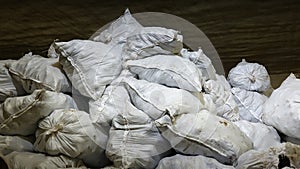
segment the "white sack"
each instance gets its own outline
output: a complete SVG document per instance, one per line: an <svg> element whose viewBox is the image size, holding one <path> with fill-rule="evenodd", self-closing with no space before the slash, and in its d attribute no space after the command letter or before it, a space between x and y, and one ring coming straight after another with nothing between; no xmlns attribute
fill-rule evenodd
<svg viewBox="0 0 300 169"><path fill-rule="evenodd" d="M37 89L44 89L59 92L71 92L71 87L67 78L64 74L60 68L61 66L59 63L57 58L45 58L38 55L34 55L30 52L17 61L12 64L9 69L10 73L11 73L13 78L20 83L21 83L24 89L27 93L31 93Z"/></svg>
<svg viewBox="0 0 300 169"><path fill-rule="evenodd" d="M178 31L173 30L160 27L143 27L141 28L136 30L129 35L127 39L126 43L123 48L123 56L124 60L140 59L143 58L155 55L162 54L175 54L179 53L183 46L182 41L183 43L183 38Z"/></svg>
<svg viewBox="0 0 300 169"><path fill-rule="evenodd" d="M222 84L226 91L227 90L231 90L231 86L227 80L226 79L224 75L220 75L216 74L216 81L217 81L221 84Z"/></svg>
<svg viewBox="0 0 300 169"><path fill-rule="evenodd" d="M39 120L49 115L53 110L57 109L61 109L76 108L76 106L72 98L65 94L48 91L42 90L35 90L31 95L19 97L9 98L5 100L5 102L0 105L0 134L11 135L22 135L26 136L34 133L37 127Z"/></svg>
<svg viewBox="0 0 300 169"><path fill-rule="evenodd" d="M232 122L203 110L201 112L193 114L182 114L173 118L167 115L155 121L156 124L159 128L163 135L170 143L175 150L181 153L191 155L202 155L215 158L222 163L226 163L231 164L235 162L241 154L251 149L252 149L252 143L250 139L242 132Z"/></svg>
<svg viewBox="0 0 300 169"><path fill-rule="evenodd" d="M174 55L158 55L146 58L138 60L130 60L126 62L126 67L133 73L138 75L139 79L146 80L150 82L162 84L171 87L176 87L190 91L201 92L202 88L203 81L201 72L192 62L187 59Z"/></svg>
<svg viewBox="0 0 300 169"><path fill-rule="evenodd" d="M155 83L151 83L144 80L138 80L132 77L124 79L123 83L124 83L130 95L131 100L136 107L144 112L149 115L152 119L156 120L166 113L167 113L173 116L177 114L188 113L197 113L201 110L206 108L197 98L190 93L186 91L181 89L171 88L161 85Z"/></svg>
<svg viewBox="0 0 300 169"><path fill-rule="evenodd" d="M206 80L213 79L211 80L216 80L216 71L213 65L212 64L211 60L205 55L202 49L198 49L198 51L190 52L186 49L182 49L180 52L180 55L184 58L186 58L193 62L196 66L200 69L204 79Z"/></svg>
<svg viewBox="0 0 300 169"><path fill-rule="evenodd" d="M262 92L266 91L271 87L269 74L264 66L257 63L250 63L246 62L243 58L242 62L238 63L235 67L231 69L228 75L228 80L232 87L238 87L246 90Z"/></svg>
<svg viewBox="0 0 300 169"><path fill-rule="evenodd" d="M273 92L269 99L265 103L263 109L263 122L274 127L281 132L288 136L293 138L300 139L300 79L297 79L292 73L281 85L280 87L273 91Z"/></svg>
<svg viewBox="0 0 300 169"><path fill-rule="evenodd" d="M158 167L157 165L156 169L234 169L234 167L232 166L224 165L220 163L216 160L212 158L205 157L200 155L198 156L186 156L178 154L177 155L169 157L164 158L160 161Z"/></svg>
<svg viewBox="0 0 300 169"><path fill-rule="evenodd" d="M157 165L161 158L163 158L171 148L169 144L160 134L158 130L150 118L143 112L135 107L131 104L127 104L127 109L125 109L123 113L116 116L113 120L113 124L109 134L109 138L106 151L107 156L110 160L114 162L114 166L119 168L128 169L152 169Z"/></svg>
<svg viewBox="0 0 300 169"><path fill-rule="evenodd" d="M233 92L234 98L238 106L240 118L251 122L261 122L262 118L263 108L264 104L268 98L264 95L260 93L253 91L248 91L243 89L237 88L232 88L231 90L232 94Z"/></svg>
<svg viewBox="0 0 300 169"><path fill-rule="evenodd" d="M95 36L91 39L94 41L97 41L112 45L115 45L119 43L125 43L127 38L129 35L130 34L136 30L142 28L142 26L131 14L129 10L130 9L126 9L124 13L125 14L121 16L116 20L111 23L108 28L99 33L100 34Z"/></svg>
<svg viewBox="0 0 300 169"><path fill-rule="evenodd" d="M285 164L283 163L290 164L291 167L300 168L300 145L296 145L288 142L275 147L272 147L266 150L260 151L255 150L251 150L241 155L238 160L238 165L237 163L236 169L256 169L260 168L265 169L273 169L281 168L288 165L282 165Z"/></svg>
<svg viewBox="0 0 300 169"><path fill-rule="evenodd" d="M9 73L8 67L8 63L10 65L15 61L11 60L0 60L0 102L3 102L6 98L11 97L17 96L18 95L17 90Z"/></svg>
<svg viewBox="0 0 300 169"><path fill-rule="evenodd" d="M107 136L100 131L97 131L92 124L87 113L73 109L57 109L39 123L38 129L36 133L36 140L34 144L35 150L39 152L43 152L52 155L56 155L63 154L68 156L74 158L82 159L85 164L89 167L102 167L108 164L108 160L105 156L104 150L106 146Z"/></svg>
<svg viewBox="0 0 300 169"><path fill-rule="evenodd" d="M64 169L70 168L68 169L74 168L83 169L87 169L81 160L71 158L63 155L55 156L48 156L44 154L27 152L13 152L8 155L3 157L2 157L6 163L9 169L56 169L61 168L59 169L66 168Z"/></svg>
<svg viewBox="0 0 300 169"><path fill-rule="evenodd" d="M96 42L87 40L74 40L67 42L53 42L56 50L60 56L59 60L62 65L65 72L72 83L73 87L79 91L83 95L92 99L96 100L101 97L104 91L106 85L110 84L112 80L116 78L120 73L122 68L120 50L120 46L115 46L113 47L100 42Z"/></svg>
<svg viewBox="0 0 300 169"><path fill-rule="evenodd" d="M54 44L55 40L50 46L47 53L47 57L50 58L58 58L59 56L55 50Z"/></svg>
<svg viewBox="0 0 300 169"><path fill-rule="evenodd" d="M266 124L260 123L255 123L244 120L242 120L234 122L235 125L239 127L239 128L253 143L253 149L258 150L264 150L269 148L270 147L278 146L280 143L280 137L277 132L273 127L265 125Z"/></svg>
<svg viewBox="0 0 300 169"><path fill-rule="evenodd" d="M226 90L222 83L221 83L218 81L213 80L209 80L204 83L204 89L205 93L209 94L215 104L217 113L217 115L222 117L230 121L236 121L240 119L238 109L238 107L230 90Z"/></svg>
<svg viewBox="0 0 300 169"><path fill-rule="evenodd" d="M0 135L0 154L5 155L6 155L14 151L23 152L32 152L34 151L32 143L31 143L28 141L17 136L4 136Z"/></svg>

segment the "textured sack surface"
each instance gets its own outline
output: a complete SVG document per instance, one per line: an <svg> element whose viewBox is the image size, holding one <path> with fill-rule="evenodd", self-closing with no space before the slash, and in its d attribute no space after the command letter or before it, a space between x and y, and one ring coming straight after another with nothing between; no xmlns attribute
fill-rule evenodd
<svg viewBox="0 0 300 169"><path fill-rule="evenodd" d="M81 160L69 158L69 157L61 155L57 156L48 156L44 154L25 152L12 152L12 153L8 155L3 157L6 163L10 169L48 169L69 168L74 168L87 169Z"/></svg>
<svg viewBox="0 0 300 169"><path fill-rule="evenodd" d="M116 116L113 120L113 125L110 131L109 138L106 151L107 157L114 162L114 166L120 168L129 169L137 169L135 168L144 169L153 168L157 165L159 161L166 153L170 148L169 143L162 137L150 118L144 113L129 103L127 109L123 113Z"/></svg>
<svg viewBox="0 0 300 169"><path fill-rule="evenodd" d="M234 122L235 125L239 127L239 128L253 143L253 149L258 150L264 150L270 148L268 147L278 146L280 143L280 137L277 132L273 127L265 125L266 124L260 123L255 123L244 120L242 120Z"/></svg>
<svg viewBox="0 0 300 169"><path fill-rule="evenodd" d="M245 169L268 168L273 169L282 168L285 166L297 168L300 168L300 145L296 145L291 143L282 143L281 145L274 147L272 147L266 150L261 151L251 150L245 153L239 157L238 162L236 169Z"/></svg>
<svg viewBox="0 0 300 169"><path fill-rule="evenodd" d="M201 71L192 62L187 59L174 55L157 55L155 56L146 58L138 60L130 60L126 62L126 66L132 73L137 74L140 79L146 80L150 82L157 83L172 87L176 87L190 91L194 91L201 92L202 88L203 81Z"/></svg>
<svg viewBox="0 0 300 169"><path fill-rule="evenodd" d="M216 160L215 159L202 156L186 156L177 154L177 155L170 157L163 158L159 163L159 165L155 168L158 169L234 169L234 167L230 166L224 165L220 163Z"/></svg>
<svg viewBox="0 0 300 169"><path fill-rule="evenodd" d="M9 73L8 67L15 61L11 60L0 60L0 102L3 102L6 98L11 97L17 96L17 90Z"/></svg>
<svg viewBox="0 0 300 169"><path fill-rule="evenodd" d="M56 50L60 56L59 60L62 65L65 72L72 83L73 87L79 91L83 95L87 97L91 98L95 100L99 99L103 93L106 85L110 84L112 80L116 78L120 74L122 65L121 63L120 46L115 46L113 47L100 42L96 42L87 40L74 40L67 42L53 42Z"/></svg>
<svg viewBox="0 0 300 169"><path fill-rule="evenodd" d="M295 138L300 139L300 120L299 116L300 112L300 79L297 79L292 73L281 85L280 87L273 91L270 97L265 103L263 109L263 122L274 127L286 135Z"/></svg>
<svg viewBox="0 0 300 169"><path fill-rule="evenodd" d="M141 28L136 30L129 35L127 39L126 43L123 48L123 56L124 60L133 59L139 59L155 55L162 54L175 54L179 53L183 46L182 42L183 38L182 35L179 35L179 32L171 29L168 29L160 27L143 27Z"/></svg>
<svg viewBox="0 0 300 169"><path fill-rule="evenodd" d="M206 80L213 79L211 80L216 80L216 71L213 65L212 64L211 60L205 55L202 49L198 49L198 51L191 52L186 49L182 49L180 52L180 55L184 58L186 58L193 62L196 66L200 69L204 79Z"/></svg>
<svg viewBox="0 0 300 169"><path fill-rule="evenodd" d="M167 113L173 116L177 114L188 113L196 113L203 109L207 108L194 96L190 93L186 91L181 89L171 88L161 85L155 83L151 83L144 80L138 80L132 77L124 79L123 83L124 83L130 95L132 103L139 109L143 111L147 114L153 119L157 119L166 113Z"/></svg>
<svg viewBox="0 0 300 169"><path fill-rule="evenodd" d="M235 87L231 89L232 94L233 92L234 98L235 100L238 105L239 113L241 119L246 120L252 122L260 122L262 121L262 117L263 109L264 104L268 98L264 95L254 91L248 91L243 89L237 88L235 88Z"/></svg>
<svg viewBox="0 0 300 169"><path fill-rule="evenodd" d="M205 93L209 94L215 104L216 108L217 114L218 115L225 118L226 119L232 121L236 121L240 119L239 114L238 107L230 90L225 89L225 88L221 82L214 80L209 80L204 83L204 89Z"/></svg>
<svg viewBox="0 0 300 169"><path fill-rule="evenodd" d="M243 61L236 65L236 67L232 68L229 73L228 76L228 80L232 87L238 87L246 90L263 92L269 90L267 89L271 88L270 79L269 75L265 67L259 64L255 63L249 63L244 60Z"/></svg>
<svg viewBox="0 0 300 169"><path fill-rule="evenodd" d="M104 30L97 35L91 38L93 41L97 41L112 45L115 45L119 43L123 43L126 42L127 38L129 35L130 34L136 30L142 28L142 25L138 23L138 21L133 17L128 9L126 9L123 16L121 16L116 20L111 23L108 28Z"/></svg>
<svg viewBox="0 0 300 169"><path fill-rule="evenodd" d="M238 127L231 122L225 119L212 114L204 110L200 112L195 114L184 114L171 118L167 115L155 121L157 125L161 131L163 136L169 141L174 149L179 152L190 155L202 155L212 157L223 163L234 163L240 155L252 148L252 142L245 134L240 131Z"/></svg>
<svg viewBox="0 0 300 169"><path fill-rule="evenodd" d="M10 73L12 74L14 79L21 83L24 89L27 93L31 93L37 89L45 89L58 92L71 92L71 87L69 83L67 78L62 71L59 64L58 59L54 58L45 58L41 56L37 55L32 55L32 53L28 53L20 59L12 64L9 69Z"/></svg>
<svg viewBox="0 0 300 169"><path fill-rule="evenodd" d="M52 155L57 155L62 154L70 156L70 157L82 159L85 164L90 167L102 167L107 165L108 161L104 153L104 149L106 145L107 136L100 132L95 129L90 120L89 115L85 112L72 109L65 110L59 109L54 111L47 117L40 122L36 134L36 141L34 144L35 150L46 153Z"/></svg>
<svg viewBox="0 0 300 169"><path fill-rule="evenodd" d="M6 155L14 151L23 152L32 152L34 151L33 146L30 142L17 136L4 136L0 135L0 151L1 155Z"/></svg>
<svg viewBox="0 0 300 169"><path fill-rule="evenodd" d="M65 94L48 91L42 90L35 90L31 95L19 97L9 98L5 100L5 102L0 105L0 134L13 135L29 135L34 133L37 127L39 120L49 115L53 110L58 109L77 108L72 98Z"/></svg>

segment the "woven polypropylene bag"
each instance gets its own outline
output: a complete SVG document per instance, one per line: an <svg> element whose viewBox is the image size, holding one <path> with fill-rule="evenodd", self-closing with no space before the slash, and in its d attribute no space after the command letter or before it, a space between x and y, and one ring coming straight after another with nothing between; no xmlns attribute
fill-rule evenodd
<svg viewBox="0 0 300 169"><path fill-rule="evenodd" d="M104 149L106 145L107 136L100 131L96 130L93 125L89 118L89 114L85 112L72 109L58 109L50 113L52 114L45 118L39 123L38 129L36 133L36 140L34 146L36 151L43 152L52 155L56 155L63 154L71 157L76 158L82 159L85 164L89 167L102 167L108 164L108 160L105 156Z"/></svg>
<svg viewBox="0 0 300 169"><path fill-rule="evenodd" d="M59 58L60 62L63 66L63 68L72 83L73 87L79 91L83 95L87 97L91 98L95 100L99 99L102 95L105 89L106 85L110 84L120 73L122 68L120 50L120 46L112 46L105 44L101 42L97 42L86 40L74 40L67 42L54 42L54 46L56 50L60 57Z"/></svg>
<svg viewBox="0 0 300 169"><path fill-rule="evenodd" d="M6 98L11 97L17 96L18 94L17 90L9 73L8 67L10 67L7 65L11 65L11 64L16 61L10 60L0 60L0 102L3 102Z"/></svg>
<svg viewBox="0 0 300 169"><path fill-rule="evenodd" d="M4 136L0 135L0 154L5 155L6 155L14 151L23 152L33 152L34 150L32 143L18 136Z"/></svg>
<svg viewBox="0 0 300 169"><path fill-rule="evenodd" d="M44 89L59 92L71 92L71 86L67 78L63 72L57 58L45 58L41 56L37 55L32 55L32 53L28 53L20 59L12 64L9 69L9 70L15 80L16 79L22 85L24 89L27 93L31 93L37 89Z"/></svg>
<svg viewBox="0 0 300 169"><path fill-rule="evenodd" d="M61 109L76 108L76 105L71 97L65 94L48 91L42 90L35 90L31 95L19 97L9 98L5 100L5 102L0 105L0 134L11 135L29 135L34 133L38 125L38 121L47 116L55 109Z"/></svg>

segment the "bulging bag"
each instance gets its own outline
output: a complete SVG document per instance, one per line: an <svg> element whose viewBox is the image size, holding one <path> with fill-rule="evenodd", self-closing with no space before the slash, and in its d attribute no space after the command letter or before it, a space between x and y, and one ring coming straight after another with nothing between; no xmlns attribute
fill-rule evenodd
<svg viewBox="0 0 300 169"><path fill-rule="evenodd" d="M12 152L6 156L2 156L2 158L6 164L5 165L7 168L12 169L59 169L57 168L72 169L76 168L79 169L87 169L81 160L71 158L63 155L55 156L48 156L44 154L39 153L25 152Z"/></svg>
<svg viewBox="0 0 300 169"><path fill-rule="evenodd" d="M201 92L202 88L203 81L201 72L192 62L187 59L174 55L157 55L155 56L146 58L138 60L130 60L126 62L126 67L134 74L138 75L139 79L146 80L150 82L162 84L171 87L175 87L186 90L194 92Z"/></svg>
<svg viewBox="0 0 300 169"><path fill-rule="evenodd" d="M72 109L57 109L48 116L41 121L38 126L39 127L36 133L36 140L34 144L35 151L42 152L52 155L56 155L63 154L68 156L74 158L82 159L85 164L89 167L103 167L108 164L108 160L105 156L104 149L106 145L107 137L104 133L95 129L92 123L89 118L89 114L85 112Z"/></svg>
<svg viewBox="0 0 300 169"><path fill-rule="evenodd" d="M14 62L13 60L0 60L0 102L3 102L6 98L11 97L17 96L18 94L17 90L9 73L8 66Z"/></svg>
<svg viewBox="0 0 300 169"><path fill-rule="evenodd" d="M236 126L231 122L225 119L218 116L212 114L205 110L200 111L202 112L191 114L183 114L173 117L166 115L159 119L155 121L156 124L162 133L162 136L166 138L170 143L175 150L181 153L189 155L202 155L215 158L222 163L233 164L237 160L240 155L249 150L253 147L250 139Z"/></svg>
<svg viewBox="0 0 300 169"><path fill-rule="evenodd" d="M122 68L122 64L120 52L120 46L111 46L100 42L96 42L87 40L73 40L68 42L54 42L54 46L56 50L59 55L59 60L62 65L65 72L72 83L73 87L79 91L83 95L87 97L91 98L95 100L99 99L102 95L105 89L106 85L110 84L114 79L118 77L120 73Z"/></svg>
<svg viewBox="0 0 300 169"><path fill-rule="evenodd" d="M299 116L300 112L300 79L297 79L292 73L281 85L280 87L273 91L270 97L265 103L263 109L263 113L262 118L263 122L274 127L281 132L288 136L293 138L300 139L300 120Z"/></svg>
<svg viewBox="0 0 300 169"><path fill-rule="evenodd" d="M58 92L71 92L71 86L67 78L64 74L60 68L61 67L59 63L57 58L45 58L38 55L34 55L30 52L14 63L10 66L9 70L12 75L12 77L22 85L24 89L27 93L31 93L37 89L44 89L53 91Z"/></svg>
<svg viewBox="0 0 300 169"><path fill-rule="evenodd" d="M228 80L232 87L236 87L247 90L252 91L264 92L271 88L270 79L269 75L265 67L257 63L250 63L246 62L243 58L242 62L238 63L235 67L231 69L228 75Z"/></svg>
<svg viewBox="0 0 300 169"><path fill-rule="evenodd" d="M26 140L21 138L22 137L14 136L4 136L0 135L0 154L5 156L6 155L10 153L15 151L22 152L33 152L34 150L32 143Z"/></svg>
<svg viewBox="0 0 300 169"><path fill-rule="evenodd" d="M55 109L61 109L76 108L76 105L71 97L65 94L48 91L42 90L35 90L31 95L19 97L9 98L5 100L5 102L0 105L0 134L11 135L22 135L24 136L34 134L35 131L38 125L38 121L47 116Z"/></svg>

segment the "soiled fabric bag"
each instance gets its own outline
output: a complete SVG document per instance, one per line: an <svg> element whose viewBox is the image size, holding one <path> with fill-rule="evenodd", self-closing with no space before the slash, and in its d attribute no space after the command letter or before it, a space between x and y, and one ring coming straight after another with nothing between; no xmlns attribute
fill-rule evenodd
<svg viewBox="0 0 300 169"><path fill-rule="evenodd" d="M213 80L209 80L204 83L204 89L205 93L209 94L215 104L217 113L217 115L223 117L228 120L231 121L236 121L240 119L239 114L238 107L230 90L226 90L224 86L219 81Z"/></svg>
<svg viewBox="0 0 300 169"><path fill-rule="evenodd" d="M5 155L6 155L14 151L23 152L33 152L34 150L32 143L26 140L21 138L22 137L14 136L4 136L0 135L0 154Z"/></svg>
<svg viewBox="0 0 300 169"><path fill-rule="evenodd" d="M256 150L251 150L241 155L238 160L237 164L236 169L255 169L253 168L275 169L279 168L288 167L300 168L300 145L296 145L288 142L275 147L270 147L269 149L265 150L258 151Z"/></svg>
<svg viewBox="0 0 300 169"><path fill-rule="evenodd" d="M63 155L55 156L48 156L44 154L27 152L13 152L1 158L5 161L7 167L10 169L59 169L57 168L63 169L61 168L69 169L74 168L83 169L87 169L81 160L71 158Z"/></svg>
<svg viewBox="0 0 300 169"><path fill-rule="evenodd" d="M200 69L204 79L207 80L211 79L212 80L216 80L216 71L213 65L212 64L211 60L205 55L202 49L198 49L198 51L193 51L191 52L186 49L182 49L180 52L180 55L184 58L186 58L193 62L196 66Z"/></svg>
<svg viewBox="0 0 300 169"><path fill-rule="evenodd" d="M8 67L15 61L11 60L0 60L0 102L3 102L6 98L11 97L17 96L18 94L17 90L9 73Z"/></svg>
<svg viewBox="0 0 300 169"><path fill-rule="evenodd" d="M251 122L260 122L262 121L262 117L263 109L264 104L268 98L264 95L260 93L253 91L249 91L239 88L232 88L231 90L232 94L233 92L234 98L238 106L240 118Z"/></svg>
<svg viewBox="0 0 300 169"><path fill-rule="evenodd" d="M167 113L173 116L177 114L190 113L197 113L201 110L206 108L197 98L190 93L186 91L181 89L171 88L161 85L155 83L151 83L144 80L138 80L132 77L124 79L123 83L124 83L130 95L131 100L136 107L144 112L148 115L155 120L159 118L166 113Z"/></svg>
<svg viewBox="0 0 300 169"><path fill-rule="evenodd" d="M223 75L216 74L216 81L217 81L221 84L222 84L226 91L227 90L231 90L231 86L228 81L227 81L225 76Z"/></svg>
<svg viewBox="0 0 300 169"><path fill-rule="evenodd" d="M59 92L71 92L71 87L67 78L62 71L60 67L61 67L59 63L57 58L45 58L38 55L34 55L30 52L17 61L12 64L9 69L10 73L11 73L13 78L20 83L21 83L24 89L27 93L31 93L37 89L44 89Z"/></svg>
<svg viewBox="0 0 300 169"><path fill-rule="evenodd" d="M54 43L54 41L50 46L48 50L47 57L50 58L58 58L59 56L55 50Z"/></svg>
<svg viewBox="0 0 300 169"><path fill-rule="evenodd" d="M90 98L96 100L100 98L105 90L105 86L111 83L120 73L122 68L120 50L121 46L111 46L100 42L96 42L87 40L73 40L68 42L54 42L54 46L56 50L60 57L59 58L60 62L63 66L63 68L72 83L73 87L79 91L83 95Z"/></svg>
<svg viewBox="0 0 300 169"><path fill-rule="evenodd" d="M126 62L126 67L133 73L138 75L139 79L146 80L150 82L162 84L171 87L175 87L186 90L194 92L201 92L202 88L203 81L201 71L192 62L187 59L174 55L157 55L155 56L146 58L138 60L130 60Z"/></svg>
<svg viewBox="0 0 300 169"><path fill-rule="evenodd" d="M164 158L161 160L156 168L157 169L234 169L234 167L232 166L225 165L220 163L216 160L212 158L209 158L204 156L198 155L200 156L186 156L178 154L177 155L169 157Z"/></svg>
<svg viewBox="0 0 300 169"><path fill-rule="evenodd" d="M263 122L274 127L281 132L286 135L293 138L300 139L300 120L299 116L300 112L300 79L297 79L292 73L281 85L280 87L273 91L270 97L265 103L263 109Z"/></svg>
<svg viewBox="0 0 300 169"><path fill-rule="evenodd" d="M263 92L268 90L271 87L269 74L264 66L257 63L250 63L246 62L243 58L242 62L238 63L235 67L231 69L228 75L228 80L232 87L238 87L245 90Z"/></svg>
<svg viewBox="0 0 300 169"><path fill-rule="evenodd" d="M90 40L101 42L112 45L115 45L119 43L125 43L129 35L136 30L142 28L142 26L131 14L129 10L130 9L126 9L124 13L125 14L121 16L116 20L111 23L108 28L99 33L99 35L92 37L92 39Z"/></svg>
<svg viewBox="0 0 300 169"><path fill-rule="evenodd" d="M76 105L71 97L67 95L60 93L42 90L35 90L31 95L19 97L9 98L5 100L5 102L0 105L0 134L9 135L22 135L24 136L34 134L38 124L39 120L49 115L53 110L57 109L61 109L76 108Z"/></svg>
<svg viewBox="0 0 300 169"><path fill-rule="evenodd" d="M239 127L239 128L253 143L253 149L258 150L264 150L269 148L270 147L278 146L280 143L280 137L277 132L273 127L265 125L266 124L260 123L255 123L244 120L242 120L234 122L235 125Z"/></svg>
<svg viewBox="0 0 300 169"><path fill-rule="evenodd" d="M107 138L107 136L100 131L97 131L92 124L91 120L89 119L89 115L85 112L72 109L57 109L39 123L38 129L36 132L36 140L34 144L35 151L42 152L52 155L56 155L63 154L68 156L74 158L82 159L85 164L89 167L102 167L108 164L109 162L105 155L104 149L105 149Z"/></svg>
<svg viewBox="0 0 300 169"><path fill-rule="evenodd" d="M114 166L118 168L129 169L150 169L154 168L163 157L168 154L171 148L169 144L160 134L158 130L150 118L143 112L135 107L131 104L128 104L127 107L122 114L117 115L113 120L113 124L109 134L109 139L107 145L106 154L109 159L114 162Z"/></svg>
<svg viewBox="0 0 300 169"><path fill-rule="evenodd" d="M136 30L129 35L125 44L123 48L123 59L126 60L130 60L139 59L160 54L175 54L179 53L183 46L183 38L178 31L176 31L172 29L168 29L160 27L143 27L137 30Z"/></svg>
<svg viewBox="0 0 300 169"><path fill-rule="evenodd" d="M233 164L237 160L240 155L249 150L253 147L250 139L236 126L231 122L225 119L218 116L212 114L205 110L200 111L202 112L191 114L183 114L173 117L166 115L159 119L155 121L156 124L159 128L162 133L162 136L166 138L170 143L175 150L181 153L189 155L202 155L214 158L222 163Z"/></svg>

